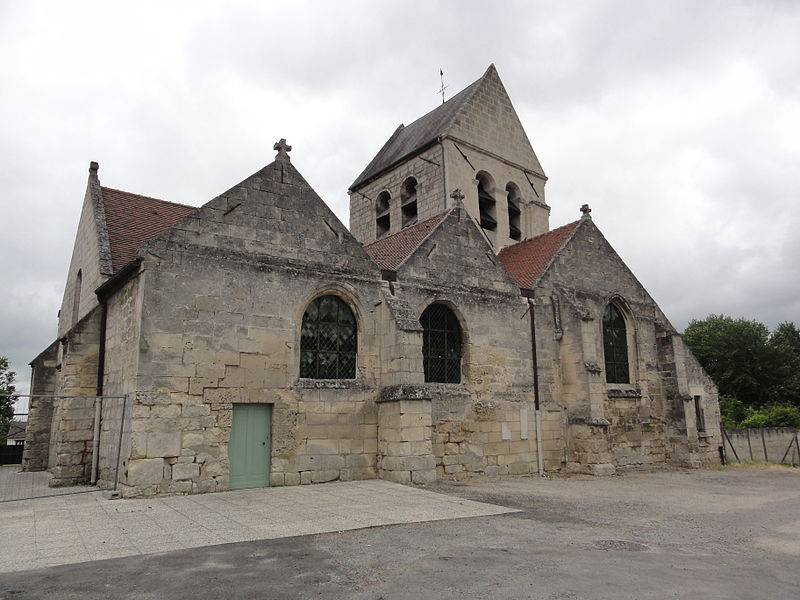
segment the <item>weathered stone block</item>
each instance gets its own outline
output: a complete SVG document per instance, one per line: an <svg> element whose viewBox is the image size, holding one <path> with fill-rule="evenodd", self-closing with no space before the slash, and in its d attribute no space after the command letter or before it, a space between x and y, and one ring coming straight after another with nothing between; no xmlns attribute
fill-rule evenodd
<svg viewBox="0 0 800 600"><path fill-rule="evenodd" d="M198 477L200 473L200 465L193 463L177 463L172 466L172 479L177 480L181 480L192 479Z"/></svg>
<svg viewBox="0 0 800 600"><path fill-rule="evenodd" d="M147 433L146 452L146 458L171 457L180 455L181 451L181 432L175 432L167 433L161 432Z"/></svg>
<svg viewBox="0 0 800 600"><path fill-rule="evenodd" d="M151 459L142 459L130 460L128 467L128 476L127 483L131 486L145 486L157 483L164 479L164 471L165 463L163 458L153 458Z"/></svg>

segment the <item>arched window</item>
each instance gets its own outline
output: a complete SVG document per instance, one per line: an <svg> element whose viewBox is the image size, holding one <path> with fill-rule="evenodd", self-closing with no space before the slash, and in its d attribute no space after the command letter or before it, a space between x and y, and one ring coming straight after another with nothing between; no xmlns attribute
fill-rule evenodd
<svg viewBox="0 0 800 600"><path fill-rule="evenodd" d="M508 213L509 227L509 237L517 241L521 240L520 218L521 214L520 208L520 193L519 188L511 182L506 185Z"/></svg>
<svg viewBox="0 0 800 600"><path fill-rule="evenodd" d="M376 215L376 240L386 235L389 234L391 225L390 220L390 195L387 191L383 191L378 196L375 209Z"/></svg>
<svg viewBox="0 0 800 600"><path fill-rule="evenodd" d="M461 377L462 337L460 324L451 310L442 304L432 304L425 309L420 318L420 322L423 328L423 360L425 382L460 383Z"/></svg>
<svg viewBox="0 0 800 600"><path fill-rule="evenodd" d="M78 320L80 313L80 306L82 282L82 270L79 269L77 273L74 285L72 313L72 325L74 325Z"/></svg>
<svg viewBox="0 0 800 600"><path fill-rule="evenodd" d="M625 319L620 309L614 303L610 303L606 306L603 316L603 337L605 361L606 379L607 383L630 383L628 352L627 328Z"/></svg>
<svg viewBox="0 0 800 600"><path fill-rule="evenodd" d="M332 295L324 295L311 302L304 315L302 323L300 357L300 377L318 379L354 379L356 370L357 332L356 320L352 311L339 297Z"/></svg>
<svg viewBox="0 0 800 600"><path fill-rule="evenodd" d="M401 195L401 202L402 224L403 228L416 224L418 212L417 207L417 181L414 177L410 177L402 184Z"/></svg>
<svg viewBox="0 0 800 600"><path fill-rule="evenodd" d="M480 172L476 177L477 181L480 218L480 225L484 230L495 231L497 226L496 213L496 202L493 195L494 189L494 185L490 176L486 173Z"/></svg>

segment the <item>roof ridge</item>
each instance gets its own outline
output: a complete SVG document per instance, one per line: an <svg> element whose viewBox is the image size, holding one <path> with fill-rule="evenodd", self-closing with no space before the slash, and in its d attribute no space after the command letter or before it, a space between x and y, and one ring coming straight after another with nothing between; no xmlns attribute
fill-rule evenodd
<svg viewBox="0 0 800 600"><path fill-rule="evenodd" d="M117 192L151 200L167 204L189 208L198 209L199 207L167 200L162 199L123 190L107 186L101 186L101 190L107 190Z"/></svg>

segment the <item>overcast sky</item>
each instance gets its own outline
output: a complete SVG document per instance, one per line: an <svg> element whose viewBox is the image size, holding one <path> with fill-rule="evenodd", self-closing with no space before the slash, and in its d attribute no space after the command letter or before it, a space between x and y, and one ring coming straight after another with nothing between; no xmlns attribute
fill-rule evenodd
<svg viewBox="0 0 800 600"><path fill-rule="evenodd" d="M99 161L102 185L191 205L201 205L273 160L273 143L283 136L293 145L292 162L345 224L349 223L347 188L401 121L407 124L438 105L439 69L443 68L448 98L480 76L494 62L547 175L546 200L552 207L551 228L576 219L580 205L589 202L595 222L679 330L694 318L720 313L757 319L772 327L785 319L800 323L800 283L798 275L800 207L800 2L643 2L476 2L460 1L380 2L45 2L0 0L0 200L2 204L0 328L0 354L10 357L22 391L27 390L30 360L55 338L59 307L90 161Z"/></svg>

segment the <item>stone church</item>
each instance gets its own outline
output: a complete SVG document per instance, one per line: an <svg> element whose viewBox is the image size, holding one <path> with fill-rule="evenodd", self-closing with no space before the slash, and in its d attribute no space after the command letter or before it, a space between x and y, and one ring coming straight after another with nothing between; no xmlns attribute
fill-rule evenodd
<svg viewBox="0 0 800 600"><path fill-rule="evenodd" d="M408 126L400 125L350 187L350 227L348 231L292 164L285 139L277 143L275 161L197 209L101 186L96 163L92 162L54 342L33 360L32 398L24 469L52 471L52 486L91 480L131 497L372 478L423 484L442 478L560 471L610 474L619 469L669 464L695 466L718 461L720 435L717 391L671 324L593 222L586 204L575 221L551 230L543 169L493 65L479 80Z"/></svg>

